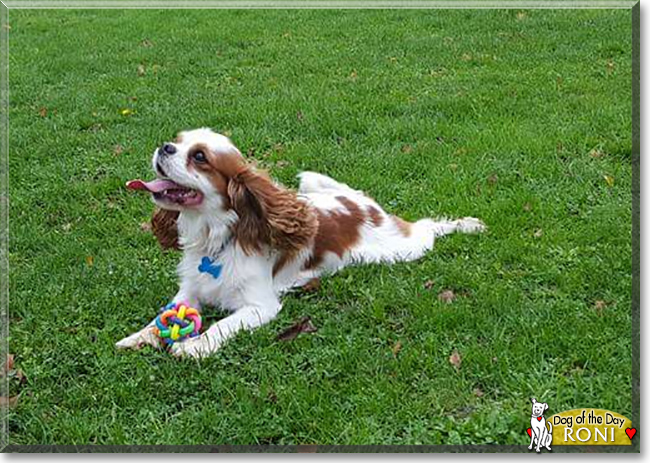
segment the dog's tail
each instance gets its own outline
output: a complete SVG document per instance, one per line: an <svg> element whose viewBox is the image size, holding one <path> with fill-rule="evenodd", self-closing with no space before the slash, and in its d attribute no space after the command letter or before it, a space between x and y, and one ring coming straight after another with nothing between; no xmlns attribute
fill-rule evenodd
<svg viewBox="0 0 650 463"><path fill-rule="evenodd" d="M551 423L547 419L546 423L548 426L548 434L551 435L552 435L552 432L553 428Z"/></svg>
<svg viewBox="0 0 650 463"><path fill-rule="evenodd" d="M466 217L454 220L442 219L438 219L434 220L430 219L424 219L415 223L418 224L420 223L428 225L433 230L434 238L444 236L455 232L466 233L478 233L484 231L486 228L484 223L479 219L472 217Z"/></svg>

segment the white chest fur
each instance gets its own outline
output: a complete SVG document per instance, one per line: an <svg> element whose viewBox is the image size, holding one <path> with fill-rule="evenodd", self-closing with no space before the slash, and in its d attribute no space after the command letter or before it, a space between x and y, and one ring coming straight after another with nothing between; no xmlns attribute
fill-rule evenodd
<svg viewBox="0 0 650 463"><path fill-rule="evenodd" d="M201 305L207 305L219 307L225 310L235 310L250 302L251 297L255 298L255 288L261 286L260 283L270 284L272 276L269 266L269 259L262 256L245 255L239 247L233 244L229 244L217 254L212 256L203 252L191 250L186 251L180 264L178 270L181 281L181 291L196 297Z"/></svg>

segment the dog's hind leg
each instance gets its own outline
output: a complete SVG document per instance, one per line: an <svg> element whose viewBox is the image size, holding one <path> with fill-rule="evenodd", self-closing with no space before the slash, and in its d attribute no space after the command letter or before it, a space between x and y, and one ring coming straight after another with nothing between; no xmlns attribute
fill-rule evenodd
<svg viewBox="0 0 650 463"><path fill-rule="evenodd" d="M352 250L353 260L359 262L386 262L411 261L422 257L428 250L432 249L436 238L456 232L469 233L476 233L484 230L485 226L480 220L470 217L454 220L444 220L423 219L412 223L395 216L385 215L378 226L370 224L363 229L360 244Z"/></svg>

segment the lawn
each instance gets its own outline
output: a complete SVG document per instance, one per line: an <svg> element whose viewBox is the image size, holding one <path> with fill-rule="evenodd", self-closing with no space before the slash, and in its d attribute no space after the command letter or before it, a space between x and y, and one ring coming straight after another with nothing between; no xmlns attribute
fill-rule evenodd
<svg viewBox="0 0 650 463"><path fill-rule="evenodd" d="M21 396L10 414L10 442L22 444L527 444L531 396L550 403L549 414L577 407L597 407L631 415L631 12L623 10L251 11L100 11L15 11L10 11L10 349L27 380L10 388ZM113 343L147 323L176 291L175 265L180 253L162 251L145 227L153 207L147 198L123 188L129 178L150 178L150 154L179 130L206 125L230 136L243 152L287 186L296 187L300 170L317 170L369 193L390 212L410 220L436 215L481 217L490 229L483 236L455 235L441 239L426 257L415 263L351 268L324 280L319 292L289 294L279 317L266 327L238 335L213 357L203 361L180 360L158 351L117 352ZM275 336L306 315L319 330L282 343ZM438 296L447 289L456 295L449 303ZM216 309L205 314L212 321L224 315ZM449 361L455 351L461 363Z"/></svg>

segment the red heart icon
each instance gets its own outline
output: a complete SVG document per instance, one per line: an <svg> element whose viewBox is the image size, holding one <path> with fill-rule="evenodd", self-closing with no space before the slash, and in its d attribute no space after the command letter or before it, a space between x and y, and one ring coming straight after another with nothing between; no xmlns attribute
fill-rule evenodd
<svg viewBox="0 0 650 463"><path fill-rule="evenodd" d="M625 431L625 432L628 436L631 441L633 437L634 437L637 431L635 428L627 428Z"/></svg>
<svg viewBox="0 0 650 463"><path fill-rule="evenodd" d="M542 417L541 416L536 418L538 419L536 420L541 421Z"/></svg>
<svg viewBox="0 0 650 463"><path fill-rule="evenodd" d="M532 434L532 432L531 428L529 428L526 430L528 435L529 435L530 438Z"/></svg>

